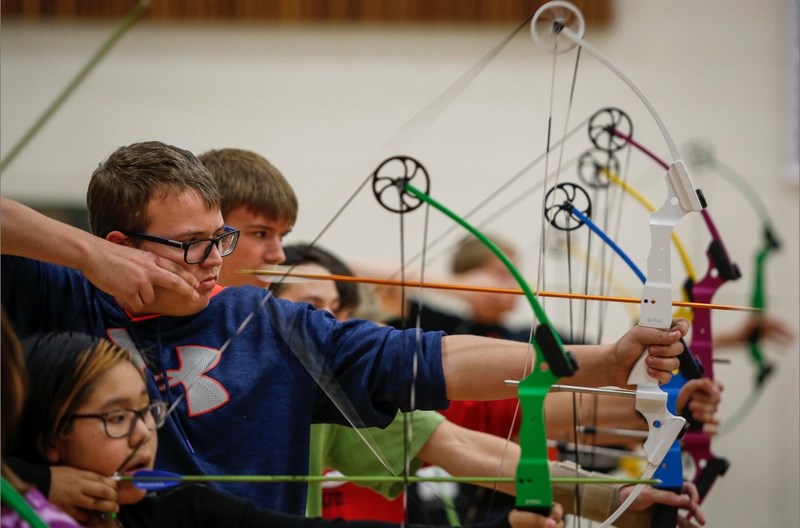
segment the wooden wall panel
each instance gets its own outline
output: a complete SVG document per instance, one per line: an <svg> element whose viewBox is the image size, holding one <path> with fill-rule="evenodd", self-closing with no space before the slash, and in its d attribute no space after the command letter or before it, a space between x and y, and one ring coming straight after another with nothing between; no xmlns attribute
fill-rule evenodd
<svg viewBox="0 0 800 528"><path fill-rule="evenodd" d="M334 21L392 23L501 23L520 21L534 12L543 0L152 0L145 17L152 20L178 21L183 20L201 21L284 22L288 23ZM0 11L4 19L99 19L123 17L136 4L136 0L1 0ZM611 0L574 0L574 4L582 10L588 24L596 27L606 25L612 15Z"/></svg>

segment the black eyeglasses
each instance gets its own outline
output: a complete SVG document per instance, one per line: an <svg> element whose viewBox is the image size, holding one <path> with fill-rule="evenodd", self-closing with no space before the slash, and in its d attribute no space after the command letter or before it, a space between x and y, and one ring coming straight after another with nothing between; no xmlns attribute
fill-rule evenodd
<svg viewBox="0 0 800 528"><path fill-rule="evenodd" d="M161 401L157 401L140 410L126 409L115 410L100 414L72 414L64 417L69 420L91 418L103 421L105 431L108 437L116 439L129 437L133 432L138 421L141 420L150 431L158 429L165 423L168 413L168 406L166 402Z"/></svg>
<svg viewBox="0 0 800 528"><path fill-rule="evenodd" d="M239 237L240 231L234 228L228 226L224 226L224 233L215 237L193 240L189 242L181 242L139 232L122 232L127 236L165 245L178 248L183 249L184 253L184 261L188 264L199 264L205 261L210 254L212 247L215 245L223 258L234 251Z"/></svg>

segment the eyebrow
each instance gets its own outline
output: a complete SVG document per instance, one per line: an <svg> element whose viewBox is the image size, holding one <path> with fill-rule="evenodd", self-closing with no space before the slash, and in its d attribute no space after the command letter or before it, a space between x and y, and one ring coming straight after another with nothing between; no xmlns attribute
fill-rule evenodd
<svg viewBox="0 0 800 528"><path fill-rule="evenodd" d="M274 226L262 223L247 223L243 225L243 229L256 229L279 232L283 236L287 235L293 231L293 227L286 230L282 232L278 231Z"/></svg>
<svg viewBox="0 0 800 528"><path fill-rule="evenodd" d="M179 239L190 237L207 238L206 231L201 231L192 231L181 233L173 236L167 237L176 240L181 240ZM223 223L220 227L216 228L212 233L218 233L224 230L225 224Z"/></svg>
<svg viewBox="0 0 800 528"><path fill-rule="evenodd" d="M128 398L117 398L110 400L106 401L101 407L101 411L114 407L120 407L124 405L127 405L132 401ZM139 395L140 399L143 396L147 397L148 395L146 387Z"/></svg>

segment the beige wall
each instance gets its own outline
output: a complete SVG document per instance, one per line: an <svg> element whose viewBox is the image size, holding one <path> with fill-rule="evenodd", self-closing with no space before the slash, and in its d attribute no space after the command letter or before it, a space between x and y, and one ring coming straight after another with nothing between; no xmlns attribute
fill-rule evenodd
<svg viewBox="0 0 800 528"><path fill-rule="evenodd" d="M282 168L300 196L301 214L290 241L310 240L385 155L403 153L417 156L432 173L432 194L462 213L544 150L553 60L521 33L432 125L407 141L380 148L413 115L502 39L511 28L385 27L166 26L142 24L135 27L2 176L2 193L26 202L81 203L89 174L98 161L119 145L155 138L196 151L228 146L254 149ZM798 13L792 1L617 2L617 22L601 34L590 29L585 38L623 69L653 102L679 146L695 136L710 139L720 159L747 177L769 207L785 249L768 263L769 307L798 327L798 168L790 161L792 118L797 119L797 102L790 106L791 45L797 61L797 36L792 41L788 21ZM727 477L716 486L705 507L713 526L797 526L800 521L798 450L798 346L784 351L768 347L780 368L757 408L742 428L715 443L715 450L734 463ZM0 37L0 137L3 155L112 30L109 25L44 25L3 21ZM606 105L620 106L633 116L636 137L664 157L669 152L644 108L612 74L584 52L569 121L565 126L566 93L575 52L558 58L552 115L554 138ZM692 176L706 194L711 212L746 276L720 291L719 302L747 304L759 225L749 205L730 185L704 170ZM367 188L320 242L345 257L398 259L398 219L378 207ZM526 273L535 278L542 194L534 193L523 207L517 207L489 226L524 247ZM643 267L649 239L645 214L627 201L618 239ZM716 370L728 389L723 415L728 415L750 390L750 371L742 352ZM654 201L663 200L662 173L635 152L623 159L632 182ZM707 236L699 218L686 218L679 227L702 274ZM547 262L547 289L567 288L563 257L550 253ZM617 336L630 322L627 312L615 306L608 309L605 338ZM407 254L417 251L422 212L407 218ZM589 146L582 130L563 150L564 164ZM506 199L520 193L545 173L541 163L520 183L503 194ZM615 272L632 292L640 290L634 277L616 263ZM717 327L736 325L741 315L716 312ZM431 213L431 237L447 228L447 221ZM566 325L566 305L551 301L547 306ZM550 156L551 171L558 165L558 152ZM441 269L443 258L430 265Z"/></svg>

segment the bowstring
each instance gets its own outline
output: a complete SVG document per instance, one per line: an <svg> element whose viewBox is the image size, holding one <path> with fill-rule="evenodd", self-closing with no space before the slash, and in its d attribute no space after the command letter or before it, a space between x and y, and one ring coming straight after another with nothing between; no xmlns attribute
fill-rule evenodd
<svg viewBox="0 0 800 528"><path fill-rule="evenodd" d="M420 133L420 129L430 126L503 49L527 23L523 23L485 55L453 83L414 116L377 150L378 152L393 150L411 142ZM351 407L349 400L342 402L338 401L336 396L325 391L327 395L349 422L380 462L391 474L396 476L375 443L367 439L368 432L360 431L356 424L364 422L358 416L351 417L343 411L343 407ZM309 248L314 247L322 237L338 219L370 180L371 176L367 176L345 202L324 225L309 244ZM229 346L231 342L243 332L257 311L263 310L272 293L268 292L262 300L242 322L237 329L226 341L220 350L220 354ZM190 387L186 389L170 407L167 413L172 414ZM325 372L317 366L316 371Z"/></svg>
<svg viewBox="0 0 800 528"><path fill-rule="evenodd" d="M367 160L377 157L383 152L389 153L401 148L415 139L422 131L433 123L467 87L494 59L505 47L528 23L530 16L453 83L436 97L413 117L375 152L373 156L368 156ZM308 246L310 248L314 247L326 232L361 191L371 178L371 173L361 183L345 203L323 227ZM412 374L412 389L411 396L413 400L417 373L418 350L415 350L412 362L414 370ZM396 475L384 460L377 454L378 448L365 440L370 449L392 475ZM407 450L404 449L404 466L406 470L406 477L410 466L410 461ZM411 425L404 413L404 435L409 436ZM235 335L238 335L252 317L248 317ZM418 327L415 349L419 347L420 332ZM407 493L404 493L404 512L407 512ZM405 292L403 288L402 306L405 306ZM404 441L406 448L411 440L409 437L408 441ZM403 488L408 488L406 482ZM353 421L348 418L352 425ZM357 430L361 437L361 432Z"/></svg>
<svg viewBox="0 0 800 528"><path fill-rule="evenodd" d="M554 39L552 53L553 57L551 74L549 104L547 127L545 157L545 174L542 213L554 204L555 192L550 203L547 203L547 190L558 186L562 169L565 142L561 142L557 147L558 153L553 186L548 186L547 181L550 154L553 147L550 142L553 123L556 76L559 52L559 39ZM545 250L547 246L548 232L552 226L548 227L548 223L541 217L541 232L537 278L537 288L546 290L545 259ZM572 71L568 100L565 113L562 137L566 137L573 105L582 48L578 47ZM576 447L575 456L576 460L575 471L576 479L579 474L580 461L579 457L580 449L578 430L580 423L580 413L576 410L582 401L578 395L572 394L574 431L573 436ZM566 231L568 289L572 294L572 263L570 247L570 231ZM573 521L580 528L580 520L581 506L579 485L575 483L574 506L575 515ZM569 313L569 327L570 341L574 343L574 329L573 302L571 298L568 305ZM531 325L531 338L537 321L534 314ZM542 308L545 309L543 298Z"/></svg>

